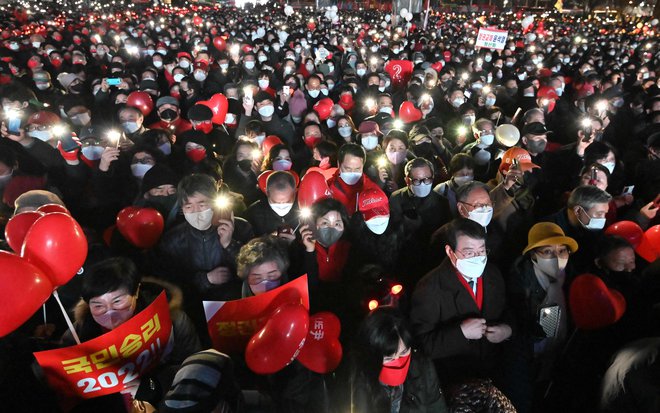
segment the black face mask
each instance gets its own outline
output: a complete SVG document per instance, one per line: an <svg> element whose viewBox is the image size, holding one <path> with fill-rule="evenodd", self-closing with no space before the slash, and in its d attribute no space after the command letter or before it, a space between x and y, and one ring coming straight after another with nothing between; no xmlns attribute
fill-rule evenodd
<svg viewBox="0 0 660 413"><path fill-rule="evenodd" d="M242 171L247 172L251 171L252 164L252 160L248 159L246 159L244 160L238 161L238 166Z"/></svg>
<svg viewBox="0 0 660 413"><path fill-rule="evenodd" d="M147 202L147 206L152 207L159 211L166 219L176 203L177 199L176 193L171 195L163 196L151 196Z"/></svg>
<svg viewBox="0 0 660 413"><path fill-rule="evenodd" d="M178 116L176 111L172 109L166 109L159 114L160 118L165 121L171 121L177 118Z"/></svg>
<svg viewBox="0 0 660 413"><path fill-rule="evenodd" d="M78 94L82 93L84 86L82 83L77 83L79 84L74 85L69 88L72 93L74 93Z"/></svg>
<svg viewBox="0 0 660 413"><path fill-rule="evenodd" d="M416 145L415 145L413 150L416 155L423 158L428 159L433 159L434 155L434 149L432 143L428 142L423 142L423 143Z"/></svg>

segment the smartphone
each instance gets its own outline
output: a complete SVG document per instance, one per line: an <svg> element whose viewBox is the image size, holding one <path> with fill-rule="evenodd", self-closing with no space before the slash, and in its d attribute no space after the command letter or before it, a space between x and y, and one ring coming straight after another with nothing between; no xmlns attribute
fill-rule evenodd
<svg viewBox="0 0 660 413"><path fill-rule="evenodd" d="M591 168L590 175L590 182L591 182L595 184L597 181L597 169L595 168Z"/></svg>
<svg viewBox="0 0 660 413"><path fill-rule="evenodd" d="M19 115L15 117L11 117L7 119L7 128L9 133L13 135L17 135L20 134L20 130L22 127L22 119Z"/></svg>
<svg viewBox="0 0 660 413"><path fill-rule="evenodd" d="M290 86L286 85L288 86L283 86L282 91L283 95L285 95L285 96L290 94Z"/></svg>
<svg viewBox="0 0 660 413"><path fill-rule="evenodd" d="M630 185L632 186L626 186L624 187L621 195L633 195L634 185Z"/></svg>
<svg viewBox="0 0 660 413"><path fill-rule="evenodd" d="M558 333L560 322L561 310L558 305L549 305L541 308L539 312L539 323L543 329L547 337L555 337Z"/></svg>
<svg viewBox="0 0 660 413"><path fill-rule="evenodd" d="M470 91L467 90L464 92L464 96L468 99L470 99L472 94Z"/></svg>
<svg viewBox="0 0 660 413"><path fill-rule="evenodd" d="M253 91L251 87L246 87L244 90L244 97L247 99L251 100L253 97Z"/></svg>
<svg viewBox="0 0 660 413"><path fill-rule="evenodd" d="M66 152L71 152L80 147L79 146L73 139L71 135L71 134L68 133L63 136L59 138L62 144L62 149Z"/></svg>
<svg viewBox="0 0 660 413"><path fill-rule="evenodd" d="M109 86L116 86L120 85L122 81L121 78L107 78L106 81Z"/></svg>

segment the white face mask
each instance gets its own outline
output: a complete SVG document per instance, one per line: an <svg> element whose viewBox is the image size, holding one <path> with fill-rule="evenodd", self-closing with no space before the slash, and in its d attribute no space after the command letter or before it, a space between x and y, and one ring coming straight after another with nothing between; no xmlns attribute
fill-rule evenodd
<svg viewBox="0 0 660 413"><path fill-rule="evenodd" d="M589 217L589 221L586 224L582 222L577 214L576 215L577 218L581 225L585 228L589 230L602 230L604 227L606 222L606 218L596 218L589 216L589 214L581 207L580 207L584 213L586 215Z"/></svg>
<svg viewBox="0 0 660 413"><path fill-rule="evenodd" d="M468 213L468 218L480 224L484 228L488 226L492 218L493 214L493 207L480 207L473 210Z"/></svg>
<svg viewBox="0 0 660 413"><path fill-rule="evenodd" d="M91 120L91 116L87 113L81 113L72 117L71 118L72 123L77 126L88 125Z"/></svg>
<svg viewBox="0 0 660 413"><path fill-rule="evenodd" d="M457 98L451 101L453 107L458 108L464 103L464 99L462 98Z"/></svg>
<svg viewBox="0 0 660 413"><path fill-rule="evenodd" d="M383 234L387 228L389 223L389 216L379 216L371 219L365 222L366 225L370 231L377 235Z"/></svg>
<svg viewBox="0 0 660 413"><path fill-rule="evenodd" d="M366 73L366 69L363 69L361 68L356 70L356 74L360 77L363 77Z"/></svg>
<svg viewBox="0 0 660 413"><path fill-rule="evenodd" d="M419 186L411 185L411 189L415 196L421 198L428 196L432 188L432 183L427 184L423 183L422 182Z"/></svg>
<svg viewBox="0 0 660 413"><path fill-rule="evenodd" d="M258 84L261 89L265 89L269 87L269 80L267 79L259 79L258 82Z"/></svg>
<svg viewBox="0 0 660 413"><path fill-rule="evenodd" d="M163 66L163 62L159 60L154 60L153 63L154 67L158 69L162 67Z"/></svg>
<svg viewBox="0 0 660 413"><path fill-rule="evenodd" d="M86 158L93 161L98 160L100 159L104 150L104 148L100 146L87 146L82 148L82 155Z"/></svg>
<svg viewBox="0 0 660 413"><path fill-rule="evenodd" d="M475 280L482 276L484 270L487 263L487 256L478 256L467 259L456 259L456 268L462 275L471 280Z"/></svg>
<svg viewBox="0 0 660 413"><path fill-rule="evenodd" d="M406 157L406 152L404 151L398 151L394 152L387 152L386 155L388 159L392 164L397 165L405 161Z"/></svg>
<svg viewBox="0 0 660 413"><path fill-rule="evenodd" d="M265 62L266 60L267 62L267 57L263 55L259 55L261 56L258 56L258 61L261 63Z"/></svg>
<svg viewBox="0 0 660 413"><path fill-rule="evenodd" d="M222 71L227 70L229 65L226 63L223 63L219 64L220 67Z"/></svg>
<svg viewBox="0 0 660 413"><path fill-rule="evenodd" d="M489 146L493 144L494 140L494 135L492 134L488 134L484 135L481 135L480 138L480 143L485 146Z"/></svg>
<svg viewBox="0 0 660 413"><path fill-rule="evenodd" d="M170 155L171 153L171 143L169 142L165 142L165 143L158 145L158 149L166 155Z"/></svg>
<svg viewBox="0 0 660 413"><path fill-rule="evenodd" d="M308 91L309 95L313 98L317 98L319 95L320 91L318 90L312 90Z"/></svg>
<svg viewBox="0 0 660 413"><path fill-rule="evenodd" d="M194 228L201 231L205 231L211 227L213 218L213 211L210 207L209 209L199 212L184 213L184 216L187 222Z"/></svg>
<svg viewBox="0 0 660 413"><path fill-rule="evenodd" d="M130 133L135 133L140 127L137 122L124 122L122 123L122 127L127 133L132 134Z"/></svg>
<svg viewBox="0 0 660 413"><path fill-rule="evenodd" d="M457 186L460 186L468 183L473 181L474 180L474 176L467 175L469 176L459 176L453 177L453 179Z"/></svg>
<svg viewBox="0 0 660 413"><path fill-rule="evenodd" d="M346 138L350 137L352 132L352 128L350 126L346 126L344 127L340 127L338 128L338 132L341 137Z"/></svg>
<svg viewBox="0 0 660 413"><path fill-rule="evenodd" d="M606 162L602 164L601 165L608 169L609 173L612 174L615 168L616 164L615 162Z"/></svg>
<svg viewBox="0 0 660 413"><path fill-rule="evenodd" d="M133 164L130 166L132 175L135 177L140 179L144 177L144 176L153 166L154 165L143 164L137 163L139 164Z"/></svg>
<svg viewBox="0 0 660 413"><path fill-rule="evenodd" d="M269 203L269 204L271 208L278 216L283 217L287 215L291 210L293 206L293 203Z"/></svg>
<svg viewBox="0 0 660 413"><path fill-rule="evenodd" d="M368 151L372 150L376 148L378 144L378 137L376 136L366 136L361 138L361 143L364 148Z"/></svg>
<svg viewBox="0 0 660 413"><path fill-rule="evenodd" d="M181 60L179 63L179 67L186 69L190 67L190 62L186 60Z"/></svg>
<svg viewBox="0 0 660 413"><path fill-rule="evenodd" d="M340 172L340 178L348 185L353 185L357 183L360 179L362 176L362 172Z"/></svg>
<svg viewBox="0 0 660 413"><path fill-rule="evenodd" d="M50 140L52 136L51 135L49 131L37 131L39 130L35 131L28 132L28 136L32 137L45 142L46 141Z"/></svg>
<svg viewBox="0 0 660 413"><path fill-rule="evenodd" d="M255 66L255 62L253 61L245 61L244 63L244 67L249 70L253 69Z"/></svg>
<svg viewBox="0 0 660 413"><path fill-rule="evenodd" d="M268 105L266 106L262 106L262 107L258 109L258 112L261 116L266 118L271 117L274 113L274 106L272 105Z"/></svg>
<svg viewBox="0 0 660 413"><path fill-rule="evenodd" d="M336 126L336 121L334 119L330 118L329 117L326 121L328 128L334 128L332 127Z"/></svg>
<svg viewBox="0 0 660 413"><path fill-rule="evenodd" d="M206 73L197 71L197 72L194 73L194 79L200 82L206 81L205 80L207 77Z"/></svg>
<svg viewBox="0 0 660 413"><path fill-rule="evenodd" d="M254 137L256 143L261 146L264 141L266 137L266 135L264 134L259 134L261 135L256 135L255 138Z"/></svg>
<svg viewBox="0 0 660 413"><path fill-rule="evenodd" d="M545 274L551 277L556 278L559 273L565 269L567 264L568 260L567 258L542 258L536 257L533 261L534 267L538 269Z"/></svg>
<svg viewBox="0 0 660 413"><path fill-rule="evenodd" d="M178 83L185 77L183 74L178 73L173 76L174 81Z"/></svg>

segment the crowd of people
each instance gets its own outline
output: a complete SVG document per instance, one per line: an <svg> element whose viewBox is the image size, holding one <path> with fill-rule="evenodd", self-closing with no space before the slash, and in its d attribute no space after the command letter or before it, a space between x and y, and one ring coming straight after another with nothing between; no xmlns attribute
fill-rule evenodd
<svg viewBox="0 0 660 413"><path fill-rule="evenodd" d="M176 341L169 359L142 381L134 400L118 394L85 401L75 411L120 411L155 406L160 411L246 411L241 390L258 390L267 402L260 408L283 412L536 412L551 411L660 412L657 352L660 332L660 245L640 258L631 239L604 232L621 221L634 221L643 231L660 223L660 53L656 22L607 15L578 18L554 12L534 16L534 23L521 25L522 13L440 13L402 18L378 11L309 10L267 5L242 8L215 7L57 11L3 9L0 54L0 96L3 112L0 143L0 188L3 225L13 215L52 203L64 205L85 230L90 250L82 270L58 291L83 342L119 326L167 290ZM248 370L241 355L212 351L201 301L227 301L263 294L307 273L312 313L329 310L341 319L344 357L338 370L330 374L313 373L296 361L273 376L257 376ZM41 310L18 330L0 340L2 406L13 411L59 411L56 399L36 365L31 352L75 344L58 307L49 300L46 321ZM568 300L572 281L589 272L623 295L627 304L624 316L596 330L577 329ZM154 208L164 217L165 229L158 243L148 250L135 247L113 228L119 211L128 206ZM326 185L310 206L297 203L299 182L312 173L323 175ZM509 31L502 50L474 47L478 30L489 26ZM613 355L628 343L643 339L631 348L647 356L632 359L622 351L608 372Z"/></svg>

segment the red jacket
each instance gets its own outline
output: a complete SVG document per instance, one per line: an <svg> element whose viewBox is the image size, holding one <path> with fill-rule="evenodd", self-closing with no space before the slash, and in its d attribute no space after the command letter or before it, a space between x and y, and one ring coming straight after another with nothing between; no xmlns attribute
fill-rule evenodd
<svg viewBox="0 0 660 413"><path fill-rule="evenodd" d="M342 273L347 261L351 245L350 242L343 240L339 240L327 249L317 242L315 248L319 274L319 280L326 282L336 282L341 281Z"/></svg>
<svg viewBox="0 0 660 413"><path fill-rule="evenodd" d="M353 185L347 185L344 181L339 178L340 170L337 169L336 173L327 181L332 197L342 203L346 208L348 215L351 216L357 211L357 197L362 191L373 187L374 188L381 189L363 173L360 181Z"/></svg>

